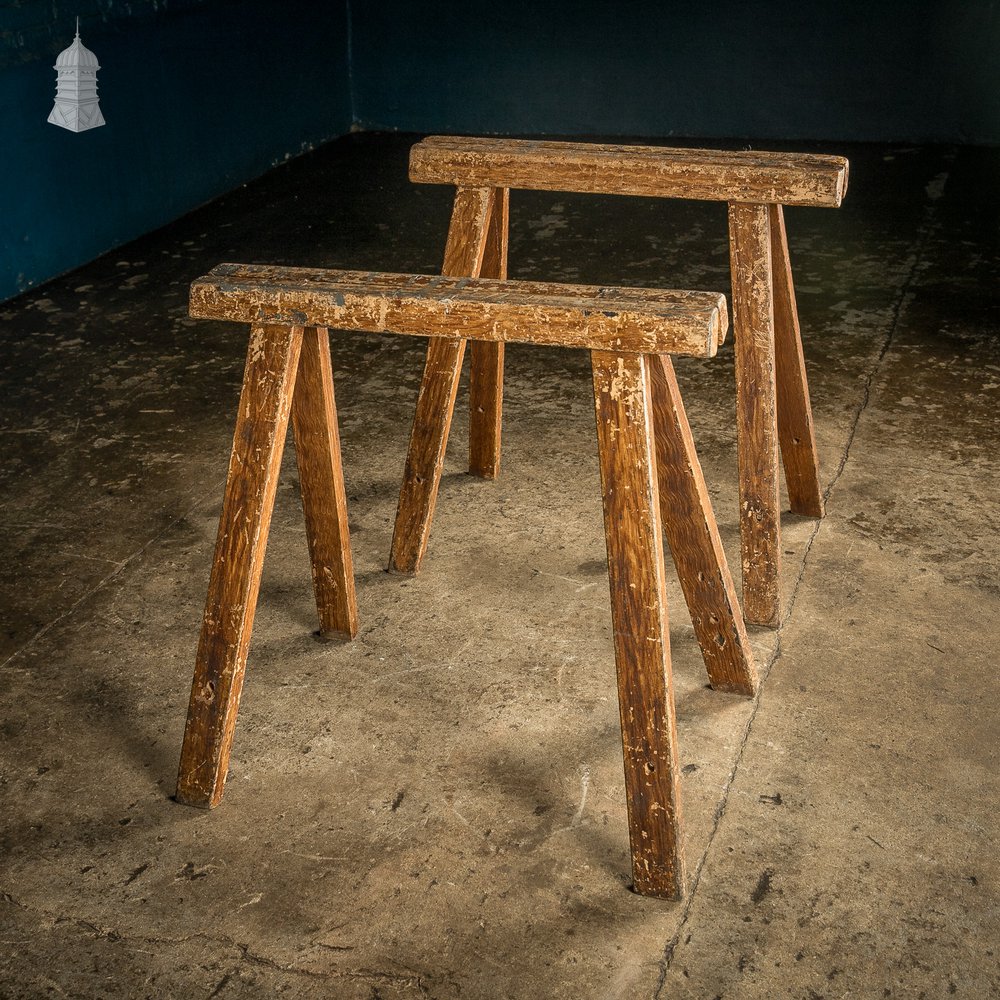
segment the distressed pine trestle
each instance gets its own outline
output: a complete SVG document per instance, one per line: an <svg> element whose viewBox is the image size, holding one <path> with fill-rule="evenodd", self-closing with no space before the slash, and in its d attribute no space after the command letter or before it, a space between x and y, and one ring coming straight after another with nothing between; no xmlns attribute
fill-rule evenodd
<svg viewBox="0 0 1000 1000"><path fill-rule="evenodd" d="M205 807L219 803L225 782L286 426L291 411L322 630L351 637L357 624L327 327L428 337L432 357L460 360L466 339L496 352L507 341L591 349L634 882L640 893L676 898L683 892L678 763L664 580L663 529L667 533L713 686L725 690L752 694L757 675L668 354L712 357L724 337L728 323L724 296L713 293L593 287L479 279L330 271L225 264L193 283L191 316L251 324L250 342L216 551L195 671L177 789L179 801ZM449 261L479 267L487 254L503 255L489 240L505 204L488 192L458 199L472 231L482 236L473 247L458 238L449 245ZM450 414L454 381L432 384L436 402L429 414ZM428 407L422 393L418 415Z"/></svg>
<svg viewBox="0 0 1000 1000"><path fill-rule="evenodd" d="M722 201L728 203L736 373L737 433L744 614L751 624L778 625L780 565L779 446L792 512L812 517L824 516L815 441L782 205L838 207L846 191L849 163L839 156L434 136L415 144L410 155L410 178L415 182L449 184L457 188L443 271L451 275L505 276L510 188ZM410 447L393 541L393 565L401 571L417 572L425 551L462 359L462 346L431 344ZM470 380L470 473L493 479L499 472L503 364L502 345L489 350L473 346Z"/></svg>

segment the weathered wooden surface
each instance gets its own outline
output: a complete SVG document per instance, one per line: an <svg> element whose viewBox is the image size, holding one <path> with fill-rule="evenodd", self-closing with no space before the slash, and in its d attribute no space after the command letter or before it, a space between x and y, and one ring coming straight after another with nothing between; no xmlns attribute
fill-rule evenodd
<svg viewBox="0 0 1000 1000"><path fill-rule="evenodd" d="M347 509L328 335L325 329L310 328L305 331L292 404L292 422L314 586L322 634L354 638L359 627L349 535Z"/></svg>
<svg viewBox="0 0 1000 1000"><path fill-rule="evenodd" d="M713 689L748 695L756 691L757 675L736 592L719 535L714 514L670 357L651 356L646 360L650 370L657 473L662 522Z"/></svg>
<svg viewBox="0 0 1000 1000"><path fill-rule="evenodd" d="M470 353L469 401L470 405L469 472L482 478L493 479L499 474L501 442L504 354L504 344L499 342L472 342ZM479 277L506 280L509 224L509 189L495 190L485 251Z"/></svg>
<svg viewBox="0 0 1000 1000"><path fill-rule="evenodd" d="M575 192L670 197L736 202L838 207L847 189L848 161L838 156L754 151L730 151L547 141L431 136L411 147L410 178L415 182Z"/></svg>
<svg viewBox="0 0 1000 1000"><path fill-rule="evenodd" d="M438 276L305 269L223 263L192 284L190 314L194 317L247 323L318 326L373 332L391 332L415 336L568 346L641 353L667 353L713 357L729 324L724 296L711 292L661 290ZM484 241L483 225L465 233L464 241L472 245ZM483 246L479 246L476 260L481 264Z"/></svg>
<svg viewBox="0 0 1000 1000"><path fill-rule="evenodd" d="M734 297L740 296L748 330L763 325L743 339L757 341L737 350L744 606L748 622L777 625L780 552L776 440L780 443L792 511L822 517L823 508L813 427L781 204L837 207L846 193L849 165L843 157L807 154L707 150L583 143L432 136L411 147L410 178L417 182L488 185L543 190L728 200L729 204ZM771 261L754 263L734 242L735 218L745 219L768 210L774 246L772 286ZM488 379L502 383L502 363L488 368ZM738 275L738 257L742 260L743 275Z"/></svg>
<svg viewBox="0 0 1000 1000"><path fill-rule="evenodd" d="M659 502L656 479L648 362L645 357L594 351L592 355L596 417L610 583L613 634L616 659L634 886L638 893L675 899L683 895L685 879L680 832L679 778Z"/></svg>
<svg viewBox="0 0 1000 1000"><path fill-rule="evenodd" d="M466 340L431 338L416 407L393 532L389 568L400 572L417 573L426 549L436 501L465 349ZM493 189L459 189L456 193L446 247L443 268L446 275L478 275L484 259L495 198Z"/></svg>
<svg viewBox="0 0 1000 1000"><path fill-rule="evenodd" d="M820 518L824 514L812 414L782 205L769 205L769 212L772 260L778 435L791 510L797 514Z"/></svg>
<svg viewBox="0 0 1000 1000"><path fill-rule="evenodd" d="M216 805L222 796L239 705L264 556L303 336L302 327L253 327L251 335L220 524L198 650L175 797L181 802L207 808Z"/></svg>
<svg viewBox="0 0 1000 1000"><path fill-rule="evenodd" d="M777 626L779 617L780 525L773 309L769 212L766 205L730 204L729 221L733 303L739 491L741 526L743 607L746 620L756 625Z"/></svg>

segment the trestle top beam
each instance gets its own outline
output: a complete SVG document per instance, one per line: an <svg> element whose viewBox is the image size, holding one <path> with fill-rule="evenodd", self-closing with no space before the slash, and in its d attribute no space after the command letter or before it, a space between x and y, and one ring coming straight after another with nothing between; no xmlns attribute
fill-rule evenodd
<svg viewBox="0 0 1000 1000"><path fill-rule="evenodd" d="M433 136L416 143L411 150L409 176L413 182L448 184L464 187L488 187L665 197L717 201L839 208L847 187L849 162L840 156L781 152L713 150L649 146Z"/></svg>
<svg viewBox="0 0 1000 1000"><path fill-rule="evenodd" d="M389 332L417 336L576 347L627 353L714 356L729 327L725 296L711 292L592 286L392 273L327 270L222 263L191 286L190 313L193 317L255 324L330 328L378 333Z"/></svg>

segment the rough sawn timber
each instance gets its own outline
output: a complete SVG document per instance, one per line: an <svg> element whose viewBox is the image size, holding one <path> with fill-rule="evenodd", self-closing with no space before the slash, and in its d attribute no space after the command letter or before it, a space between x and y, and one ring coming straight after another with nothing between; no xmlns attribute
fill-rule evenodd
<svg viewBox="0 0 1000 1000"><path fill-rule="evenodd" d="M752 696L757 688L757 675L743 619L671 359L667 356L648 357L650 374L657 474L662 523L713 689Z"/></svg>
<svg viewBox="0 0 1000 1000"><path fill-rule="evenodd" d="M260 324L328 327L375 333L390 332L416 336L578 347L627 353L662 353L714 357L729 325L724 295L710 292L556 284L552 283L230 264L221 264L191 285L190 312L191 317Z"/></svg>
<svg viewBox="0 0 1000 1000"><path fill-rule="evenodd" d="M469 447L469 470L472 475L492 480L499 474L501 440L504 355L504 344L478 341L471 344L469 392L470 418ZM509 223L509 189L495 189L485 249L479 277L507 280L507 266Z"/></svg>
<svg viewBox="0 0 1000 1000"><path fill-rule="evenodd" d="M649 358L595 351L591 355L617 675L634 890L645 895L678 898L683 895L685 878L681 843L680 784L665 585L665 575L654 447Z"/></svg>
<svg viewBox="0 0 1000 1000"><path fill-rule="evenodd" d="M266 546L290 413L292 420L321 632L352 639L358 631L358 618L327 330L277 326L253 326L251 333L222 511L197 655L176 790L177 801L202 808L216 806L223 794L245 672Z"/></svg>
<svg viewBox="0 0 1000 1000"><path fill-rule="evenodd" d="M665 485L664 509L672 519L667 529L688 599L705 599L691 612L700 641L711 641L723 656L707 662L713 682L730 690L753 691L755 677L704 484L669 358L634 350L591 349L595 402L634 883L638 893L676 898L684 893L675 717L670 665L659 481ZM352 637L358 629L333 385L326 329L253 323L226 490L193 684L177 789L178 801L209 807L219 802L225 784L286 428L292 413L317 600L323 630ZM424 386L435 388L429 434L417 415L410 449L432 472L429 482L408 464L397 522L409 526L401 538L418 548L402 553L419 561L433 507L464 343L462 336L442 337L427 329L430 317L449 310L456 294L472 284L472 306L495 308L492 343L509 338L535 342L517 323L545 323L551 313L576 309L586 322L595 303L633 302L635 324L651 318L653 335L665 301L672 320L688 294L543 285L528 293L523 282L464 282L407 275L305 272L337 308L352 309L382 330L391 311L443 347L442 367L425 375ZM196 283L191 297L211 319L266 315L270 293L251 277L265 271L280 295L293 298L301 291L285 270L228 265ZM454 253L481 267L498 202L495 191L467 194L468 219L455 229ZM724 299L709 292L698 321L702 327L725 330ZM593 345L594 332L568 325L557 343L574 348ZM533 314L505 321L504 310L529 305L541 298ZM211 299L221 283L228 296L221 310ZM239 295L246 313L230 316ZM609 307L601 314L613 319L622 313ZM659 408L659 430L654 430L654 406ZM414 298L423 309L405 305Z"/></svg>
<svg viewBox="0 0 1000 1000"><path fill-rule="evenodd" d="M410 152L410 179L415 182L588 193L596 193L838 208L847 189L848 161L839 156L777 152L712 150L647 146L434 136L417 143Z"/></svg>
<svg viewBox="0 0 1000 1000"><path fill-rule="evenodd" d="M177 801L193 806L214 807L222 798L239 707L266 546L303 337L302 327L253 327L251 334L225 493L199 643L183 743L176 794Z"/></svg>
<svg viewBox="0 0 1000 1000"><path fill-rule="evenodd" d="M733 203L728 209L734 322L734 346L736 386L737 447L741 533L743 609L748 623L775 627L779 621L780 537L779 480L771 237L768 206Z"/></svg>
<svg viewBox="0 0 1000 1000"><path fill-rule="evenodd" d="M407 573L418 573L429 538L465 350L466 340L433 338L429 341L425 368L418 396L400 492L391 545L389 569ZM442 271L449 276L478 276L482 267L494 213L496 192L489 188L471 189L460 188L456 192Z"/></svg>
<svg viewBox="0 0 1000 1000"><path fill-rule="evenodd" d="M780 542L776 458L770 444L779 440L792 512L822 518L823 505L808 389L781 203L837 208L846 192L849 162L842 157L808 154L731 151L462 137L432 136L411 147L410 179L424 183L487 184L541 190L689 198L726 201L730 204L730 250L733 263L734 312L742 308L744 349L737 343L737 369L752 382L737 386L738 406L737 434L740 456L743 581L747 620L756 624L777 625ZM766 210L770 220L770 262L751 264L734 242L733 213L741 209L755 216ZM472 358L471 383L487 382L502 395L502 367ZM473 435L477 419L486 419L473 408ZM760 443L763 454L747 454ZM768 311L760 309L758 300L767 300ZM771 338L768 345L760 344L761 335Z"/></svg>
<svg viewBox="0 0 1000 1000"><path fill-rule="evenodd" d="M328 333L324 328L305 329L292 407L293 432L312 569L314 587L322 635L353 639L359 630L352 556L350 549L347 507Z"/></svg>
<svg viewBox="0 0 1000 1000"><path fill-rule="evenodd" d="M773 296L778 435L791 512L816 519L824 516L824 506L819 477L818 459L802 343L782 205L769 205L773 283Z"/></svg>

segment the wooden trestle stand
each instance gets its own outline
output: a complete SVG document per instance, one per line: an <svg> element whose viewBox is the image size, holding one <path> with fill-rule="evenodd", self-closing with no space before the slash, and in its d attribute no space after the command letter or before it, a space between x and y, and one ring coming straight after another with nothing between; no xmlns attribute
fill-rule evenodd
<svg viewBox="0 0 1000 1000"><path fill-rule="evenodd" d="M251 334L219 533L195 670L177 788L178 801L197 806L215 806L223 794L286 428L291 412L321 628L350 638L358 629L327 328L429 337L430 356L413 436L419 465L409 465L398 524L412 524L416 547L393 548L393 560L419 561L429 522L464 343L469 340L498 375L503 345L508 340L591 350L634 884L639 893L674 898L683 894L678 761L665 594L662 531L666 529L713 687L750 695L757 685L749 645L670 361L670 354L714 357L728 325L725 298L716 293L594 287L454 277L328 271L225 264L193 283L191 316L251 324ZM445 270L503 273L507 195L488 188L459 190ZM485 403L486 386L479 381L473 396ZM421 418L428 419L428 439L421 438Z"/></svg>
<svg viewBox="0 0 1000 1000"><path fill-rule="evenodd" d="M780 444L791 511L810 517L823 517L823 500L782 205L839 207L847 187L848 161L836 156L432 136L416 144L410 154L410 180L457 186L443 270L444 274L506 278L509 190L520 189L714 200L728 202L736 372L737 431L744 615L749 623L775 627L779 621L781 559L778 454ZM434 340L430 343L406 465L392 547L392 566L399 571L417 572L426 547L463 358L463 342ZM470 383L470 473L492 479L499 471L503 365L503 344L473 344Z"/></svg>

